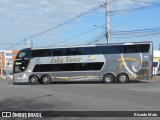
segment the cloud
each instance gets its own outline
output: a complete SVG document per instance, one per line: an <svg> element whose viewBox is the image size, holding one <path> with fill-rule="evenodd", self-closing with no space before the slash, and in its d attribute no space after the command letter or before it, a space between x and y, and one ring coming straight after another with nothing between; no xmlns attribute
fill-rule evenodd
<svg viewBox="0 0 160 120"><path fill-rule="evenodd" d="M27 36L34 34L49 28L66 21L71 18L74 17L91 9L98 6L103 3L107 1L105 0L0 0L0 14L1 18L0 20L0 24L4 24L0 30L0 38L4 38L5 36L5 39L11 40L14 38L18 40L18 39L22 39ZM115 2L111 5L111 9L114 10L124 9L134 7L140 5L149 5L147 4L138 2L134 2L131 0L120 0L116 2ZM140 0L146 2L152 2L156 0L154 0ZM105 11L103 7L101 13ZM117 0L110 0L111 2ZM5 31L1 31L4 30L5 28Z"/></svg>
<svg viewBox="0 0 160 120"><path fill-rule="evenodd" d="M19 10L23 9L22 10L29 8L29 4L27 3L19 3L15 5L15 9Z"/></svg>
<svg viewBox="0 0 160 120"><path fill-rule="evenodd" d="M34 0L30 1L22 0L21 1L17 0L0 0L0 4L5 4L13 2L7 6L0 8L0 15L2 14L9 17L11 21L19 21L24 22L30 20L32 23L32 21L37 20L39 21L49 19L53 20L54 23L57 24L57 22L61 22L78 15L97 6L106 1L107 0L91 0L93 1L85 0L67 0L69 1L63 0ZM134 1L128 0L123 0L123 2L120 0L112 4L111 5L111 9L113 9L117 10L127 8L134 7L135 3L137 5L139 4L144 5L144 3L132 2ZM140 0L143 1L151 2L154 0Z"/></svg>
<svg viewBox="0 0 160 120"><path fill-rule="evenodd" d="M123 9L134 8L138 6L143 6L150 5L152 4L149 4L153 2L157 0L134 0L136 1L132 0L123 0L123 3L122 0L118 0L117 2L114 2L112 6L113 6L113 9L122 10Z"/></svg>
<svg viewBox="0 0 160 120"><path fill-rule="evenodd" d="M7 4L11 2L10 0L0 0L0 5Z"/></svg>

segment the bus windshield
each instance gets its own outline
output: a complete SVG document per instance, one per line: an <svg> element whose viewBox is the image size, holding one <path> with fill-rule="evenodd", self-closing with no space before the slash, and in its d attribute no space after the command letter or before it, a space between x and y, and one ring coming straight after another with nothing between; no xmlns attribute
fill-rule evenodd
<svg viewBox="0 0 160 120"><path fill-rule="evenodd" d="M29 61L31 57L31 50L29 49L25 49L21 50L17 55L14 63L14 68L13 72L15 73L19 73L25 71L26 70L29 63Z"/></svg>
<svg viewBox="0 0 160 120"><path fill-rule="evenodd" d="M24 49L20 51L16 57L16 59L20 59L20 60L24 59L28 59L31 58L31 50L29 49Z"/></svg>
<svg viewBox="0 0 160 120"><path fill-rule="evenodd" d="M17 73L22 72L26 70L28 64L28 60L24 61L25 60L21 61L15 61L14 64L14 73Z"/></svg>

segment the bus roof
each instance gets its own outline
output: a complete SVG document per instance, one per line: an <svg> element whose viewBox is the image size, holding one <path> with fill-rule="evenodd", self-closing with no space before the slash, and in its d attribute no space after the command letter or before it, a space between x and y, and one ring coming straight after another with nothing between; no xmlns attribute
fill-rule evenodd
<svg viewBox="0 0 160 120"><path fill-rule="evenodd" d="M52 46L48 47L50 46L46 47L37 47L31 48L31 50L42 49L52 49L56 48L54 49L59 48L69 48L82 47L88 47L101 46L108 46L121 45L129 45L142 44L146 44L144 43L148 44L152 44L152 41L147 41L143 42L129 42L125 43L127 42L119 43L113 43L105 44L101 44L87 45L75 46L77 45L73 46L64 46L66 47L62 46Z"/></svg>

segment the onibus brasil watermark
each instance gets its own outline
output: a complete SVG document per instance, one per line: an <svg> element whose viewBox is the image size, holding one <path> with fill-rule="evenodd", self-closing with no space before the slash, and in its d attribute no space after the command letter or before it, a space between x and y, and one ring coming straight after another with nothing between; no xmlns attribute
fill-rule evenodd
<svg viewBox="0 0 160 120"><path fill-rule="evenodd" d="M17 118L33 118L50 117L160 117L160 111L1 111L0 113L0 117L6 117L10 118L8 117Z"/></svg>
<svg viewBox="0 0 160 120"><path fill-rule="evenodd" d="M18 118L16 117L21 118L27 118L25 117L30 118L37 118L42 117L42 114L39 112L2 112L2 117L14 117Z"/></svg>

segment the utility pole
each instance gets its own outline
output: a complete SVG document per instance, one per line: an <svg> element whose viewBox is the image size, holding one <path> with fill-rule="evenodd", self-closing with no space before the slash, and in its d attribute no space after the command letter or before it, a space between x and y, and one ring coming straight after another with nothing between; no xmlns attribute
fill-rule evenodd
<svg viewBox="0 0 160 120"><path fill-rule="evenodd" d="M105 2L106 12L106 32L107 44L111 43L110 42L110 17L109 19L110 15L110 0L107 0L106 4Z"/></svg>

